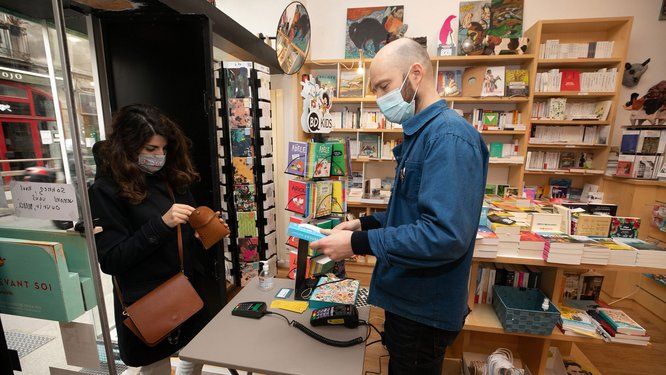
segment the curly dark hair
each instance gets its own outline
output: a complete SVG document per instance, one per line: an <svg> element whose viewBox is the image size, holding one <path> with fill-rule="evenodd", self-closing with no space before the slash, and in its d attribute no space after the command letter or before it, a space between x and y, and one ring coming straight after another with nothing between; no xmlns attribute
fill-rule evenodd
<svg viewBox="0 0 666 375"><path fill-rule="evenodd" d="M101 166L101 172L111 177L120 187L120 195L126 198L133 204L140 204L147 197L146 174L139 169L137 162L139 153L143 146L155 135L161 135L167 140L165 165L159 172L175 190L185 188L200 178L192 163L189 152L192 143L183 133L178 125L157 108L147 104L133 104L122 108L114 114L112 125L112 132L108 139L102 146L100 152L104 160Z"/></svg>

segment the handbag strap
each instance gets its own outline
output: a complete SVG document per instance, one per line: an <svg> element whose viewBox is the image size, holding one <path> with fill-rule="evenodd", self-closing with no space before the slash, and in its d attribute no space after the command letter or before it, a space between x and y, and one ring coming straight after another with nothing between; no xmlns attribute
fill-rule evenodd
<svg viewBox="0 0 666 375"><path fill-rule="evenodd" d="M179 224L176 226L177 230L178 251L180 266L180 272L184 273L183 253L182 236L181 225ZM123 310L123 315L127 315L127 309L116 277L114 276L112 277L116 293L117 291L118 298ZM168 182L166 183L168 192L173 202L176 203L172 188Z"/></svg>

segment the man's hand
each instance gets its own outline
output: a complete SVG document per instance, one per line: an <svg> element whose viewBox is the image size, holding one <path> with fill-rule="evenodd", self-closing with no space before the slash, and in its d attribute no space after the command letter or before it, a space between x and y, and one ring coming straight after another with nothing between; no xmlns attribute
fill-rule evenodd
<svg viewBox="0 0 666 375"><path fill-rule="evenodd" d="M321 250L321 252L335 261L339 261L350 258L353 254L351 243L351 237L353 232L349 230L334 230L330 235L317 241L310 243L310 247Z"/></svg>

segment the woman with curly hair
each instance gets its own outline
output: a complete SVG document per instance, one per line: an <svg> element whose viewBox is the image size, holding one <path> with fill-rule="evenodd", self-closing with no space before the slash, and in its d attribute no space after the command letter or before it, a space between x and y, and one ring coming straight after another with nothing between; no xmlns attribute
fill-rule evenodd
<svg viewBox="0 0 666 375"><path fill-rule="evenodd" d="M199 178L189 157L190 142L175 123L156 108L148 105L137 104L123 107L114 116L111 136L98 148L97 160L101 161L95 183L90 188L91 211L103 230L95 236L101 270L115 277L120 290L115 290L114 297L115 320L121 359L129 366L140 367L140 374L171 374L170 356L178 351L196 335L210 319L205 306L155 347L149 347L124 325L123 307L118 298L119 291L127 307L160 285L180 271L176 227L181 224L183 251L184 271L198 293L203 297L204 266L202 262L204 249L191 227L187 223L196 203L188 187ZM202 365L181 361L176 374L200 373Z"/></svg>

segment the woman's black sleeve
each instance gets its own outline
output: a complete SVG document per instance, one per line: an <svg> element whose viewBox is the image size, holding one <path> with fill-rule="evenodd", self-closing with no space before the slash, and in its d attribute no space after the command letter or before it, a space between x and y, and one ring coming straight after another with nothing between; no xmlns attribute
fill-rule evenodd
<svg viewBox="0 0 666 375"><path fill-rule="evenodd" d="M131 269L152 253L160 248L164 240L172 233L173 229L168 227L159 216L151 219L145 223L136 231L132 232L130 222L118 196L113 192L96 182L90 189L89 193L93 218L99 219L99 224L103 231L95 235L98 257L101 269L105 273L113 275L123 274Z"/></svg>

